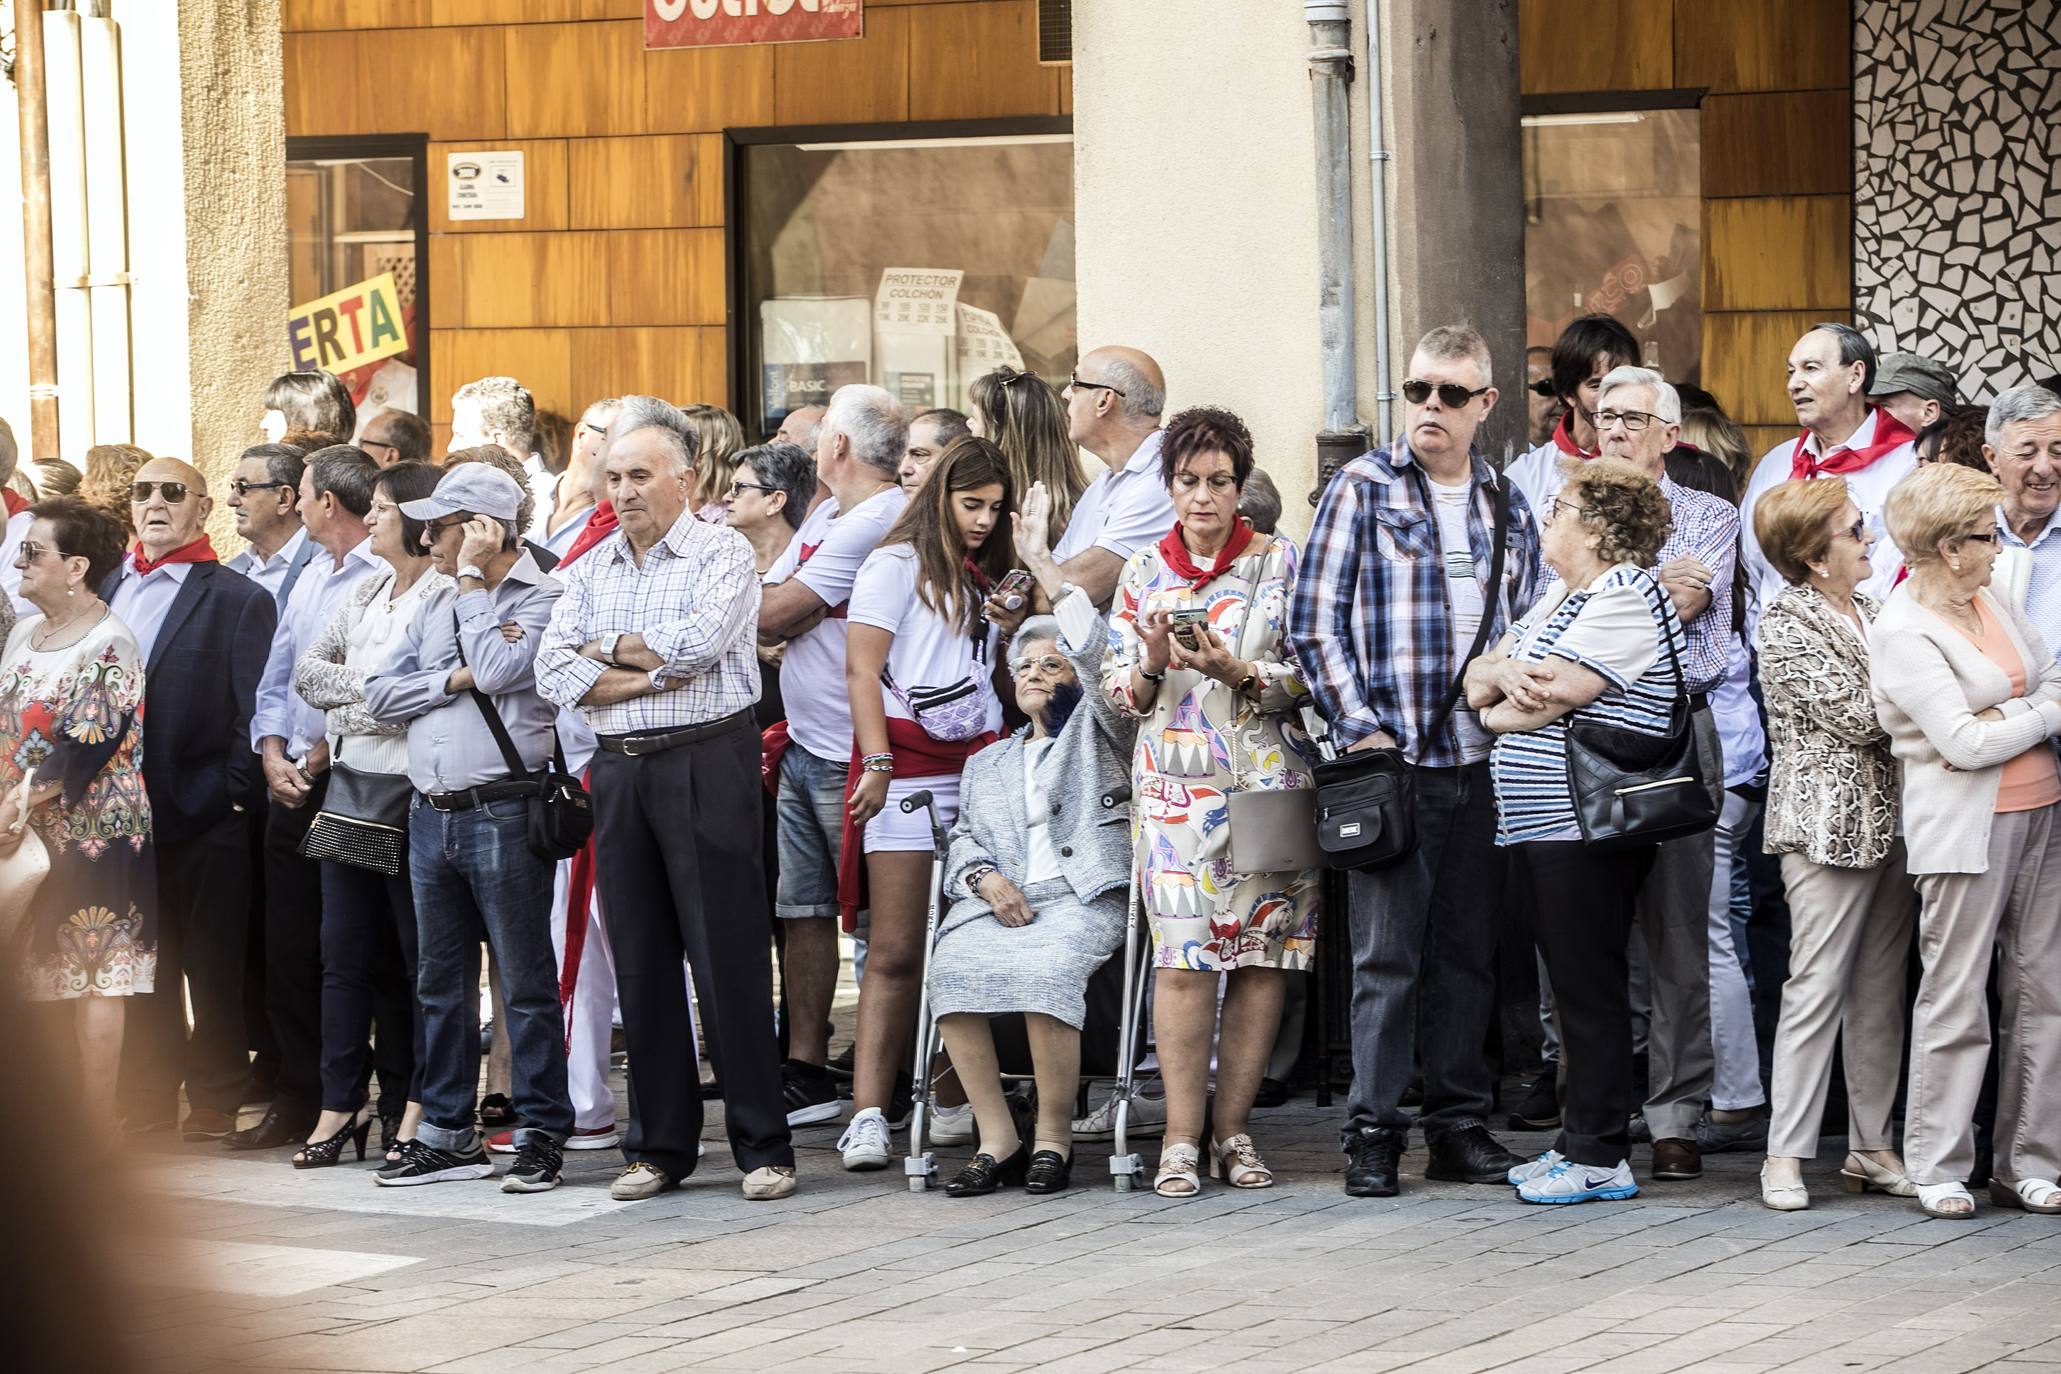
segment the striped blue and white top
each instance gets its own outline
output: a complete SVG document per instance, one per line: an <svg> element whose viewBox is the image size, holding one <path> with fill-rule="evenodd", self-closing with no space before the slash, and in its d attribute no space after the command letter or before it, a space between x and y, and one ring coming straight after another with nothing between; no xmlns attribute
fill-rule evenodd
<svg viewBox="0 0 2061 1374"><path fill-rule="evenodd" d="M1569 724L1577 718L1657 736L1667 734L1678 683L1660 636L1669 636L1679 657L1685 636L1669 598L1649 571L1622 563L1576 591L1555 580L1513 630L1512 659L1535 662L1558 656L1593 670L1610 683L1599 698L1537 729L1499 736L1490 758L1500 845L1581 839L1567 776L1566 741Z"/></svg>

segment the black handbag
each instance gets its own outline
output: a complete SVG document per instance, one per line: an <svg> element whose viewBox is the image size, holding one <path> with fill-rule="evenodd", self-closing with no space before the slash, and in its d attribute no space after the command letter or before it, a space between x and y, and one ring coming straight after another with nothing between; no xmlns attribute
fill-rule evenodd
<svg viewBox="0 0 2061 1374"><path fill-rule="evenodd" d="M336 862L390 876L398 876L404 867L408 811L414 789L408 776L355 770L342 761L342 739L328 775L323 801L302 840L300 851L305 858Z"/></svg>
<svg viewBox="0 0 2061 1374"><path fill-rule="evenodd" d="M469 691L509 769L509 780L535 784L535 794L527 796L527 845L536 857L553 862L573 857L585 845L593 830L592 800L579 778L570 772L555 730L551 756L544 766L533 773L526 768L492 700L475 686ZM464 664L462 634L453 612L460 664Z"/></svg>
<svg viewBox="0 0 2061 1374"><path fill-rule="evenodd" d="M1372 872L1398 863L1416 848L1414 792L1411 766L1398 747L1335 753L1326 734L1318 738L1322 756L1315 766L1317 839L1325 867ZM1507 478L1499 476L1493 479L1495 503L1491 561L1484 610L1472 644L1440 708L1420 738L1436 739L1463 695L1465 668L1486 649L1500 595L1510 517Z"/></svg>
<svg viewBox="0 0 2061 1374"><path fill-rule="evenodd" d="M1672 635L1663 636L1676 684L1668 735L1656 736L1571 717L1566 733L1567 778L1584 844L1590 850L1607 853L1695 834L1714 827L1719 815L1696 736L1684 677Z"/></svg>

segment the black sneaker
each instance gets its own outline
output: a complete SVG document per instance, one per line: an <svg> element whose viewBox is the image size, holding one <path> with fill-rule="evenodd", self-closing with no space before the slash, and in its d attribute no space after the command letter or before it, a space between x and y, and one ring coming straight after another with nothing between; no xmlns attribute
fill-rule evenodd
<svg viewBox="0 0 2061 1374"><path fill-rule="evenodd" d="M1559 1128L1562 1118L1557 1089L1557 1067L1549 1064L1528 1082L1518 1106L1508 1119L1508 1128L1512 1130L1542 1130Z"/></svg>
<svg viewBox="0 0 2061 1374"><path fill-rule="evenodd" d="M791 1059L782 1064L783 1099L789 1126L793 1127L837 1120L842 1111L834 1079L826 1068Z"/></svg>
<svg viewBox="0 0 2061 1374"><path fill-rule="evenodd" d="M1367 1127L1360 1129L1345 1147L1349 1160L1344 1175L1344 1190L1350 1197L1391 1197L1399 1194L1399 1163L1404 1144L1403 1132L1391 1128Z"/></svg>
<svg viewBox="0 0 2061 1374"><path fill-rule="evenodd" d="M1526 1162L1507 1150L1481 1125L1475 1124L1437 1135L1427 1142L1429 1154L1425 1178L1437 1181L1507 1185L1510 1170Z"/></svg>
<svg viewBox="0 0 2061 1374"><path fill-rule="evenodd" d="M852 1079L855 1069L855 1045L848 1045L845 1050L830 1060L827 1067L829 1073L835 1078L847 1083Z"/></svg>
<svg viewBox="0 0 2061 1374"><path fill-rule="evenodd" d="M495 1172L488 1155L476 1139L470 1152L460 1153L437 1149L427 1145L418 1138L400 1143L400 1160L375 1172L374 1181L381 1186L410 1186L490 1177Z"/></svg>
<svg viewBox="0 0 2061 1374"><path fill-rule="evenodd" d="M546 1137L532 1136L520 1145L514 1164L502 1181L502 1191L509 1193L532 1193L548 1191L559 1185L562 1156L560 1148Z"/></svg>

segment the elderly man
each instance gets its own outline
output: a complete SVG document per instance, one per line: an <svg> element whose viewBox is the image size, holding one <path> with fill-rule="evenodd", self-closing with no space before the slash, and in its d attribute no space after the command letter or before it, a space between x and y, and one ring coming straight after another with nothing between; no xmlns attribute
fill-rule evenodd
<svg viewBox="0 0 2061 1374"><path fill-rule="evenodd" d="M1164 538L1175 524L1171 500L1160 466L1160 419L1165 403L1165 381L1159 365L1148 355L1134 348L1114 346L1095 349L1079 360L1063 393L1068 407L1069 438L1105 464L1077 501L1066 529L1054 543L1038 501L1021 492L1017 498L1023 516L1015 546L1047 603L1056 603L1068 585L1081 587L1099 609L1108 609L1124 564L1134 550Z"/></svg>
<svg viewBox="0 0 2061 1374"><path fill-rule="evenodd" d="M131 490L131 516L138 544L101 592L112 612L133 632L145 664L145 714L151 731L142 769L151 807L160 907L157 989L132 1010L124 1051L123 1092L131 1125L175 1121L179 1088L184 1084L190 1108L182 1129L188 1140L219 1138L232 1130L249 1067L243 1003L247 917L252 876L249 814L262 806L264 792L248 732L265 655L278 619L273 599L260 586L221 567L204 529L212 508L202 473L176 458L155 458L140 468ZM193 1011L190 1040L185 1016L188 998Z"/></svg>
<svg viewBox="0 0 2061 1374"><path fill-rule="evenodd" d="M951 408L934 408L920 413L910 420L908 441L903 462L898 471L899 481L905 490L913 493L950 443L971 433L968 417L961 412Z"/></svg>
<svg viewBox="0 0 2061 1374"><path fill-rule="evenodd" d="M427 424L422 418L408 411L390 408L379 411L366 421L357 443L383 469L401 462L431 461L431 433Z"/></svg>
<svg viewBox="0 0 2061 1374"><path fill-rule="evenodd" d="M235 532L248 546L224 565L261 586L283 608L294 586L311 559L320 552L320 546L308 538L299 507L300 488L306 465L304 451L286 444L265 443L244 450L231 477L227 502L234 514Z"/></svg>
<svg viewBox="0 0 2061 1374"><path fill-rule="evenodd" d="M832 1120L842 1111L828 1065L828 1028L839 968L837 878L852 740L849 700L845 688L846 605L861 565L905 508L909 498L897 479L909 439L901 405L882 388L856 384L838 389L820 427L816 453L817 479L832 495L810 513L781 557L767 571L758 621L759 639L769 644L787 641L781 673L789 743L780 757L777 794L779 880L773 910L784 923L784 979L790 1012L783 1092L790 1126Z"/></svg>
<svg viewBox="0 0 2061 1374"><path fill-rule="evenodd" d="M1324 490L1287 616L1290 639L1334 740L1348 749L1397 748L1414 768L1419 846L1397 866L1349 876L1349 926L1354 966L1351 1012L1354 1073L1342 1143L1349 1156L1344 1188L1352 1196L1394 1196L1410 1121L1401 1104L1418 1060L1424 1073L1421 1123L1430 1149L1428 1179L1501 1184L1517 1160L1485 1128L1494 1084L1482 1047L1494 1006L1492 970L1503 881L1489 777L1490 736L1460 697L1460 674L1534 600L1540 574L1539 528L1524 496L1471 447L1479 426L1497 400L1487 345L1472 328L1444 326L1425 335L1409 362L1404 436L1343 466Z"/></svg>
<svg viewBox="0 0 2061 1374"><path fill-rule="evenodd" d="M623 1149L629 1165L610 1190L617 1200L646 1199L676 1185L696 1167L703 1112L689 1003L679 969L684 955L692 970L712 1061L725 1089L725 1125L748 1200L774 1199L795 1191L794 1155L781 1097L765 926L748 916L764 904L760 814L743 800L760 788L760 739L751 713L760 688L755 643L759 591L750 544L734 530L695 520L687 507L698 440L680 410L653 397L625 397L611 428L604 464L621 529L572 566L540 651L539 687L548 700L583 710L601 746L592 763L599 884L615 954L629 1055L636 1064L634 1119Z"/></svg>
<svg viewBox="0 0 2061 1374"><path fill-rule="evenodd" d="M581 536L599 505L600 456L618 403L613 397L590 402L574 428L565 471L554 476L548 497L539 500L526 536L561 559Z"/></svg>
<svg viewBox="0 0 2061 1374"><path fill-rule="evenodd" d="M1992 580L1993 585L2022 605L2048 645L2061 644L2061 538L2052 537L2061 520L2061 395L2033 383L2007 390L1992 403L1986 421L1983 455L2003 486L2005 498L1996 511L2001 553Z"/></svg>
<svg viewBox="0 0 2061 1374"><path fill-rule="evenodd" d="M1869 397L1916 434L1955 408L1960 403L1956 381L1950 369L1922 355L1893 351L1880 357L1876 377L1868 392Z"/></svg>
<svg viewBox="0 0 2061 1374"><path fill-rule="evenodd" d="M537 695L534 657L561 591L523 546L516 516L524 492L508 475L474 462L449 470L429 497L402 504L402 514L422 523L432 565L453 582L423 599L387 663L366 678L365 709L377 720L407 723L409 777L418 795L409 822L409 874L419 929L418 994L425 1018L422 1120L396 1161L376 1173L378 1185L407 1186L484 1177L494 1172L475 1125L480 1051L477 1018L480 940L485 937L498 968L511 1043L516 1156L502 1189L513 1194L547 1191L560 1183L561 1147L574 1122L566 1085L563 1026L548 928L553 862L530 849L528 807L554 746L553 709Z"/></svg>
<svg viewBox="0 0 2061 1374"><path fill-rule="evenodd" d="M1550 351L1549 370L1551 392L1561 412L1555 428L1537 447L1510 463L1507 476L1520 488L1534 512L1546 512L1561 483L1560 463L1570 458L1585 459L1598 457L1602 443L1594 419L1603 377L1614 369L1638 362L1638 342L1623 324L1607 313L1577 317L1564 328Z"/></svg>
<svg viewBox="0 0 2061 1374"><path fill-rule="evenodd" d="M1787 359L1787 391L1803 430L1797 438L1780 443L1758 460L1740 507L1742 556L1753 597L1747 629L1749 639L1759 613L1786 585L1762 553L1754 531L1753 514L1760 496L1782 481L1840 474L1874 539L1871 555L1873 574L1858 589L1884 600L1894 586L1904 562L1883 524L1882 508L1889 491L1917 466L1913 431L1888 411L1867 401L1877 368L1874 349L1864 335L1843 323L1813 325L1796 343Z"/></svg>
<svg viewBox="0 0 2061 1374"><path fill-rule="evenodd" d="M514 377L490 376L466 383L453 392L451 430L446 452L453 453L483 445L499 446L523 467L526 483L537 508L548 508L552 503L555 477L536 448L536 406L531 393Z"/></svg>

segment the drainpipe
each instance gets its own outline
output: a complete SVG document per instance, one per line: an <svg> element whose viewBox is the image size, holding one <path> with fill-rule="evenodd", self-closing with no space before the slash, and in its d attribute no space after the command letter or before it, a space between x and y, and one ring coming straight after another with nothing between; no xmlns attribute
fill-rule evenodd
<svg viewBox="0 0 2061 1374"><path fill-rule="evenodd" d="M1392 153L1386 148L1383 119L1384 87L1379 0L1365 0L1366 76L1370 163L1370 233L1372 252L1377 421L1374 439L1378 445L1393 438L1393 407L1396 393L1392 390L1388 257L1388 214L1387 175Z"/></svg>
<svg viewBox="0 0 2061 1374"><path fill-rule="evenodd" d="M16 53L13 71L19 104L24 230L23 271L26 303L32 459L60 456L56 323L50 206L49 149L46 112L43 0L16 0L13 7Z"/></svg>
<svg viewBox="0 0 2061 1374"><path fill-rule="evenodd" d="M1353 73L1348 0L1305 0L1304 7L1312 44L1307 60L1313 87L1319 221L1319 313L1325 428L1317 437L1319 482L1309 495L1314 506L1334 471L1366 449L1366 434L1357 416L1349 108L1349 87Z"/></svg>

